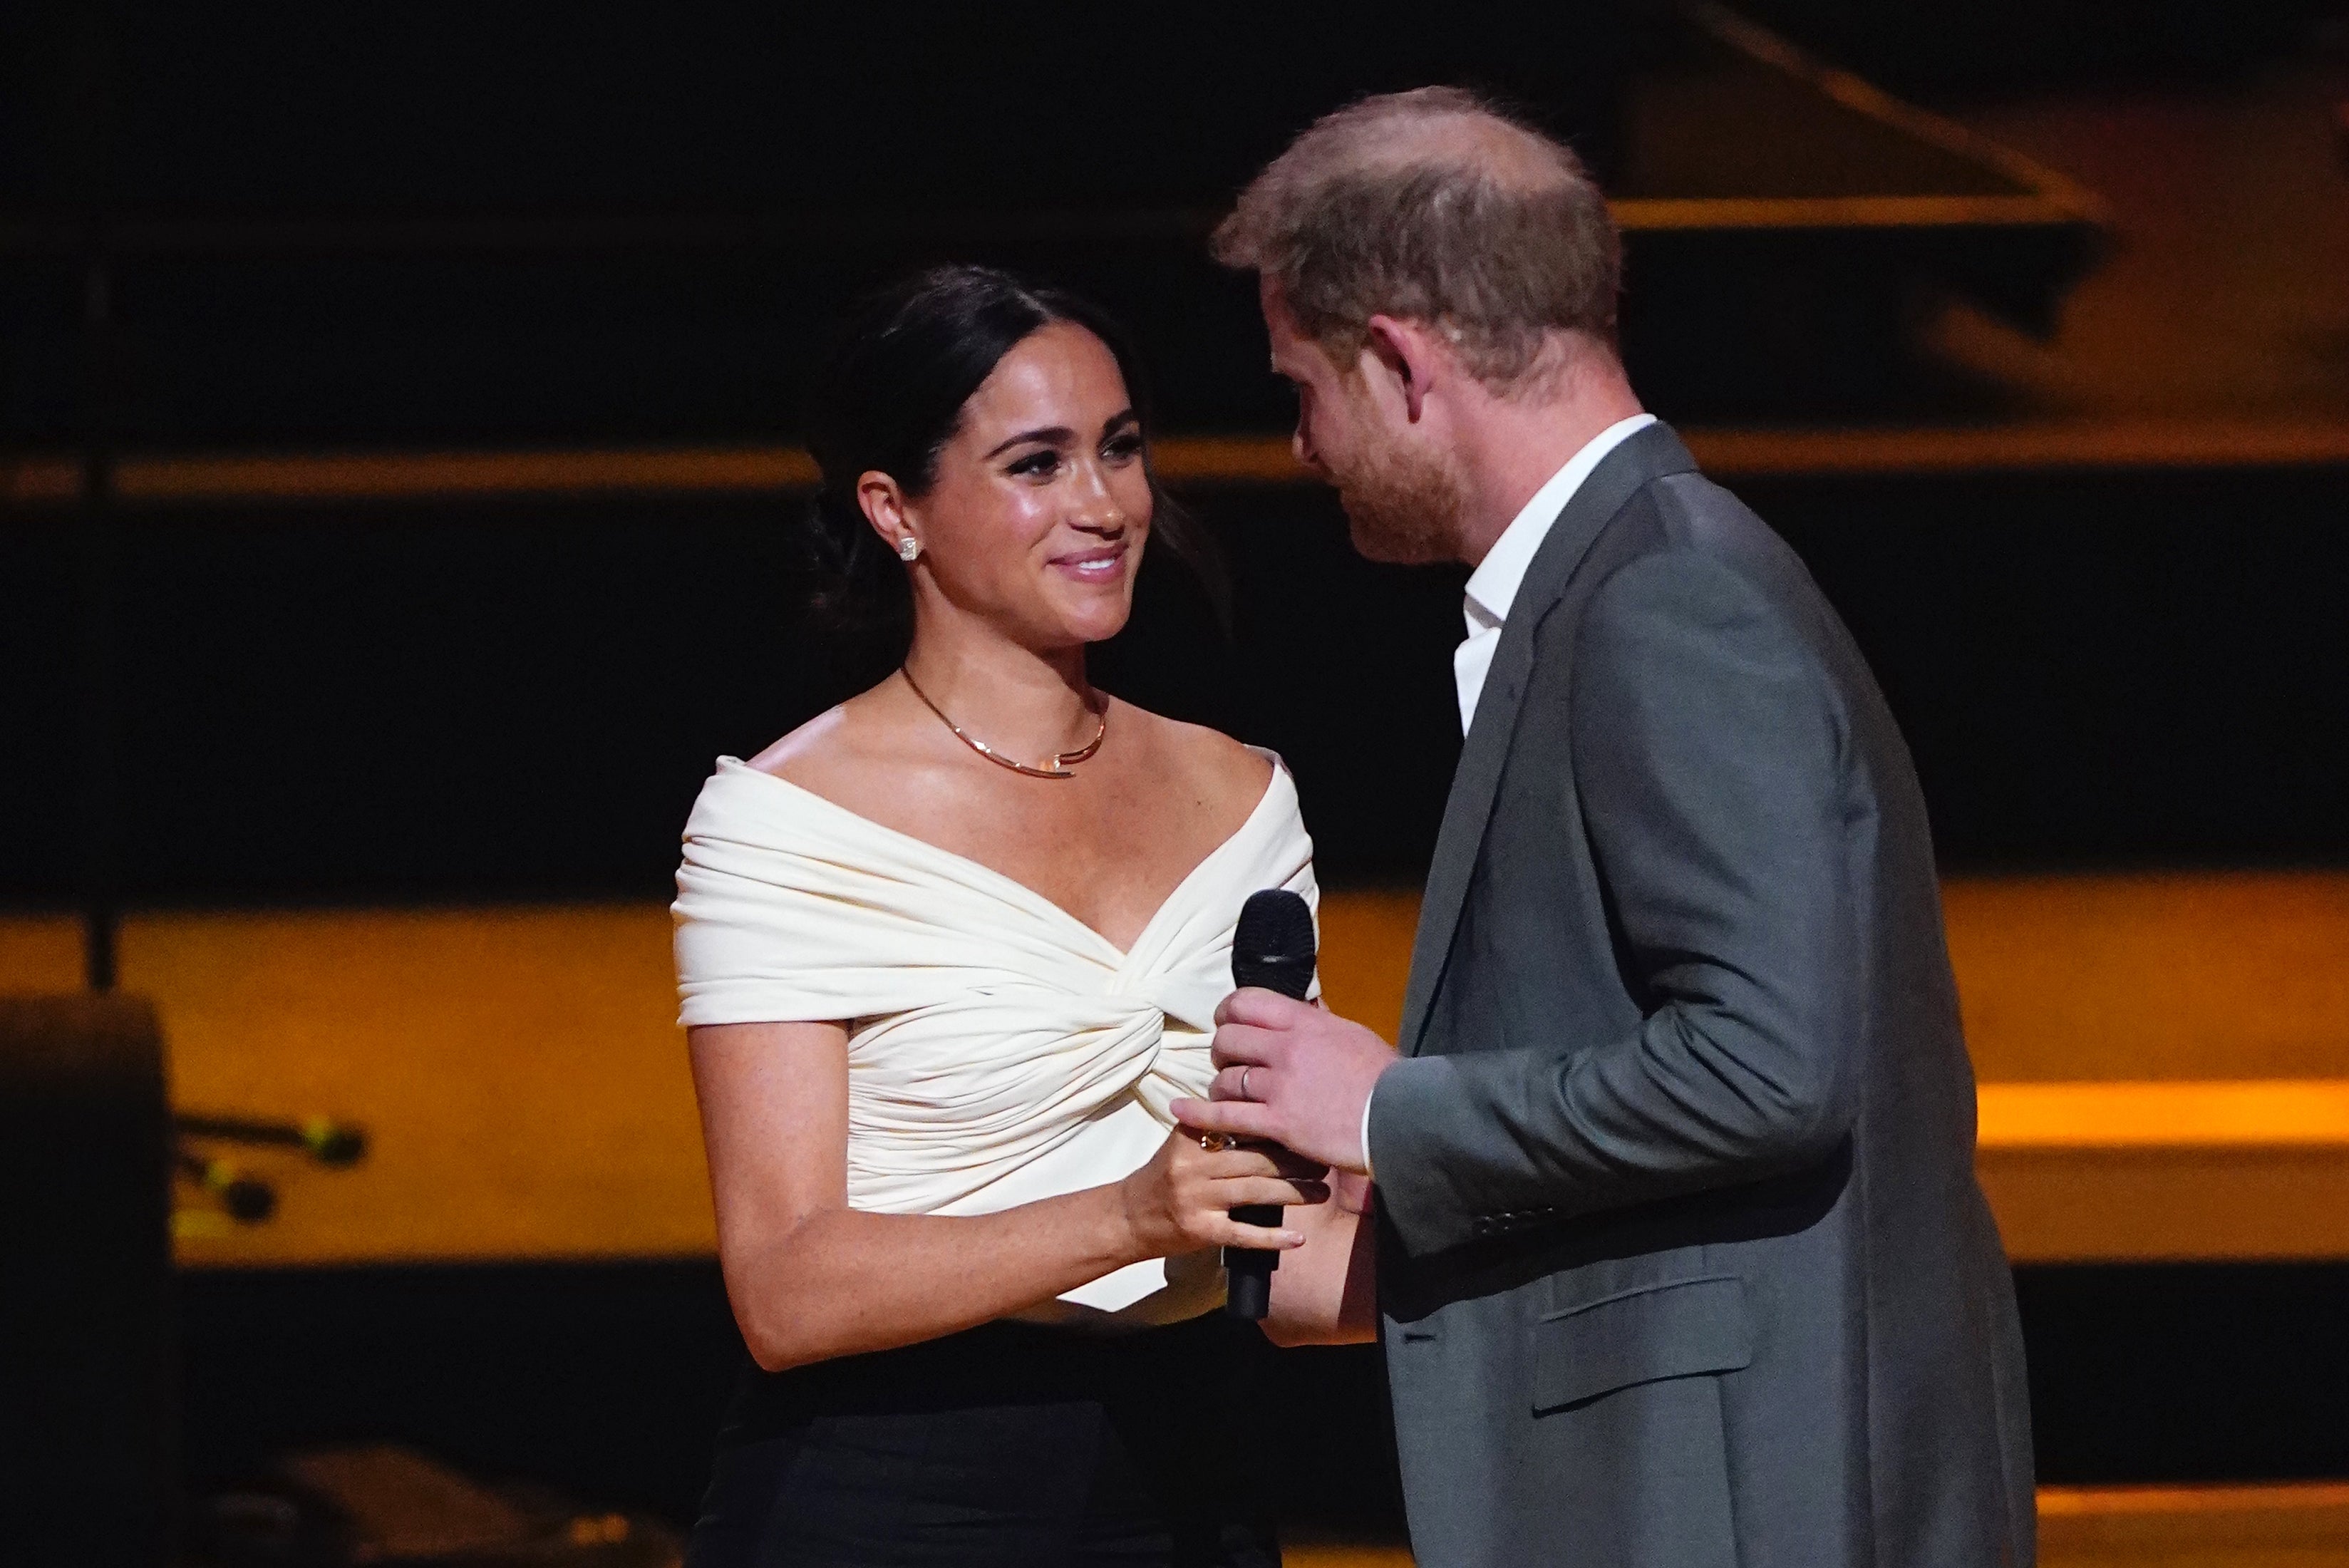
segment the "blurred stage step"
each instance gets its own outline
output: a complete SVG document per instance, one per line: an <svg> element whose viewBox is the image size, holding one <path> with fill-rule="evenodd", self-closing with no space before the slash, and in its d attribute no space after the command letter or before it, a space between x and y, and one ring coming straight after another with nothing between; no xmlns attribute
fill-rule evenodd
<svg viewBox="0 0 2349 1568"><path fill-rule="evenodd" d="M165 1024L175 1102L184 1109L353 1118L375 1135L367 1163L347 1173L250 1161L283 1184L278 1218L252 1228L196 1217L180 1234L180 1258L194 1267L701 1257L713 1246L698 1132L672 999L667 914L657 904L452 909L143 914L126 922L119 945L125 987L155 998ZM2349 873L1953 879L1945 889L1951 944L1982 1092L1980 1169L2018 1262L2349 1259ZM1417 904L1412 893L1335 892L1324 903L1324 981L1335 1006L1392 1035ZM0 990L68 989L78 971L76 929L61 918L0 920Z"/></svg>
<svg viewBox="0 0 2349 1568"><path fill-rule="evenodd" d="M812 458L801 447L773 442L694 445L309 452L132 453L113 459L109 480L119 501L136 506L235 505L712 497L777 497L812 490L820 475ZM2287 418L2175 417L2073 418L2026 422L1814 427L1691 425L1680 431L1707 474L1725 483L1769 478L2349 465L2349 419L2324 414ZM1168 435L1153 441L1155 473L1171 485L1297 486L1309 483L1285 434ZM56 452L0 452L0 504L39 510L77 504L86 478L84 460Z"/></svg>
<svg viewBox="0 0 2349 1568"><path fill-rule="evenodd" d="M2037 1495L2042 1568L2313 1568L2349 1562L2349 1484L2311 1483L2272 1486L2153 1488L2042 1488ZM1284 1544L1286 1568L1412 1568L1409 1550L1393 1544L1303 1542Z"/></svg>

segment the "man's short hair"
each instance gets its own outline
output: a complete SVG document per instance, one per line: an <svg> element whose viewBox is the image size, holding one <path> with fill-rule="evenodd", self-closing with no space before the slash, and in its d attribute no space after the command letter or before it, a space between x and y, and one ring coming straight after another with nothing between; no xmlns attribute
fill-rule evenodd
<svg viewBox="0 0 2349 1568"><path fill-rule="evenodd" d="M1248 185L1210 241L1216 261L1274 279L1302 330L1344 368L1356 362L1373 314L1419 320L1443 331L1470 373L1497 392L1517 391L1550 376L1556 357L1544 354L1556 332L1576 333L1614 348L1620 243L1603 195L1572 151L1464 89L1440 87L1368 98L1318 119Z"/></svg>

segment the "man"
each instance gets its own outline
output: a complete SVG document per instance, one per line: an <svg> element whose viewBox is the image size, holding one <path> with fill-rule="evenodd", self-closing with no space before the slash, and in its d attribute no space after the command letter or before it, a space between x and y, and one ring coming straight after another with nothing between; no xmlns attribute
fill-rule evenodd
<svg viewBox="0 0 2349 1568"><path fill-rule="evenodd" d="M1224 1011L1214 1101L1176 1107L1195 1127L1266 1138L1376 1181L1381 1320L1414 1549L1423 1567L1985 1566L2033 1560L2033 1497L2022 1352L2008 1265L1972 1169L1973 1104L1923 805L1902 741L1857 649L1793 553L1640 409L1614 350L1618 240L1601 197L1569 151L1456 90L1431 89L1368 100L1318 122L1251 184L1215 238L1219 260L1257 272L1275 369L1299 389L1298 458L1338 488L1358 549L1377 560L1468 562L1467 639L1454 655L1465 741L1421 912L1399 1054L1361 1026L1260 991L1236 993Z"/></svg>

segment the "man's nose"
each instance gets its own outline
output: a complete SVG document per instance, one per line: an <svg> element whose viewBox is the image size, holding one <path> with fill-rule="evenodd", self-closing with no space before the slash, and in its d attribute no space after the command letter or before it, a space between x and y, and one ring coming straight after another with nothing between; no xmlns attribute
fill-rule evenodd
<svg viewBox="0 0 2349 1568"><path fill-rule="evenodd" d="M1326 472L1311 436L1309 421L1300 411L1292 433L1292 455L1299 465L1317 477L1326 477Z"/></svg>

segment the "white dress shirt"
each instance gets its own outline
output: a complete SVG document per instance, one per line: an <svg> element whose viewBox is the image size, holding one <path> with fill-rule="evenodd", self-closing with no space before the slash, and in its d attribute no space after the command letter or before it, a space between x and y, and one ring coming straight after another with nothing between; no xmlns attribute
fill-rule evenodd
<svg viewBox="0 0 2349 1568"><path fill-rule="evenodd" d="M1599 463L1625 439L1656 421L1653 414L1640 413L1610 425L1578 450L1532 497L1502 534L1467 581L1464 607L1467 638L1455 650L1454 660L1464 736L1469 729L1507 616L1530 565L1557 518Z"/></svg>
<svg viewBox="0 0 2349 1568"><path fill-rule="evenodd" d="M1562 512L1600 462L1622 441L1657 421L1644 412L1611 424L1585 444L1536 492L1498 538L1467 581L1464 607L1467 638L1455 649L1454 660L1463 733L1470 727L1508 614L1532 561ZM1370 1105L1366 1098L1361 1127L1361 1139L1366 1168L1369 1161Z"/></svg>

